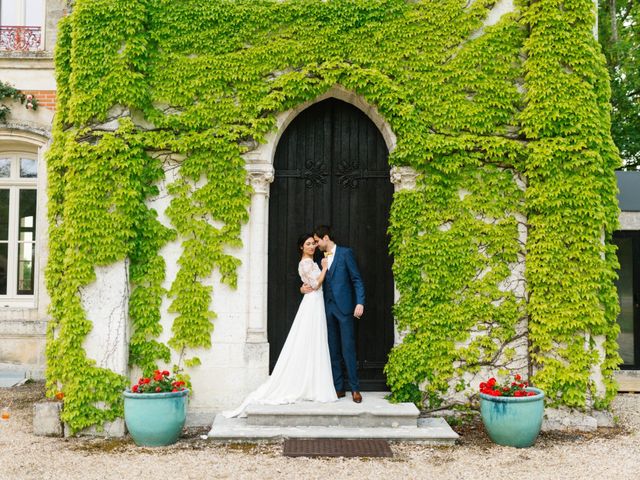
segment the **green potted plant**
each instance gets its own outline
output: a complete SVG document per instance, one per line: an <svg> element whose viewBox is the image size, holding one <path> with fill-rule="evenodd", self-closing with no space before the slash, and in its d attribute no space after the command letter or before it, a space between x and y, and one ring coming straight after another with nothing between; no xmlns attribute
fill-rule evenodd
<svg viewBox="0 0 640 480"><path fill-rule="evenodd" d="M152 377L143 377L139 379L138 383L123 392L124 398L124 409L126 426L135 443L140 446L165 446L176 442L180 435L186 421L187 405L189 391L185 386L185 381L172 377L169 372L156 370Z"/></svg>
<svg viewBox="0 0 640 480"><path fill-rule="evenodd" d="M523 380L520 375L516 374L513 379L501 384L494 378L480 384L480 410L484 426L491 440L500 445L511 446L519 448L529 447L534 444L541 428L544 411L544 391L530 386L528 382Z"/></svg>

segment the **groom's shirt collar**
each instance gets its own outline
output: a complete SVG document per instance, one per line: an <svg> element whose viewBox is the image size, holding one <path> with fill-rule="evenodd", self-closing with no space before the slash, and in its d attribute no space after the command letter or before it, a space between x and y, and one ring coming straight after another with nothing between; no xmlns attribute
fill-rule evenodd
<svg viewBox="0 0 640 480"><path fill-rule="evenodd" d="M330 251L331 255L328 256L328 268L330 268L335 257L337 246L334 242L333 248Z"/></svg>

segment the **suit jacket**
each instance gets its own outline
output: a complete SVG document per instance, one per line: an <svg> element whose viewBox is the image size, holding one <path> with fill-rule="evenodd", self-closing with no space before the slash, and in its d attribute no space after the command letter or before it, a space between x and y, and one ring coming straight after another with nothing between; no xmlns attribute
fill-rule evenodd
<svg viewBox="0 0 640 480"><path fill-rule="evenodd" d="M353 252L350 248L346 247L337 246L331 266L326 274L323 289L325 302L332 297L341 313L345 315L352 315L356 304L365 304L365 292L364 285Z"/></svg>

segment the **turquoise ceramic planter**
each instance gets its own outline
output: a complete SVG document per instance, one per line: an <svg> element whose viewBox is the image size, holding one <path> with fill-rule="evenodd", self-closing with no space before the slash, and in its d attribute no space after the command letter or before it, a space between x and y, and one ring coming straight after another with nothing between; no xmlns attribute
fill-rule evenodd
<svg viewBox="0 0 640 480"><path fill-rule="evenodd" d="M539 389L530 387L526 390L535 392L536 396L522 397L496 397L480 393L480 406L482 419L488 434L492 441L500 445L522 448L533 446L541 428L544 411L544 393Z"/></svg>
<svg viewBox="0 0 640 480"><path fill-rule="evenodd" d="M127 390L124 394L124 403L125 421L127 428L135 443L140 446L163 446L175 443L179 437L186 421L188 390L176 392L158 393L133 393Z"/></svg>

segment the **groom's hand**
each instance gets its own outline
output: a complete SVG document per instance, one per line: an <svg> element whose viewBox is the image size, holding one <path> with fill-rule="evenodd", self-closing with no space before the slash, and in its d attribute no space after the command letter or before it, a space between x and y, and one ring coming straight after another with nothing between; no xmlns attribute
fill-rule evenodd
<svg viewBox="0 0 640 480"><path fill-rule="evenodd" d="M354 314L353 312L354 317L358 318L358 319L363 315L364 311L364 306L360 304L357 304L354 310Z"/></svg>
<svg viewBox="0 0 640 480"><path fill-rule="evenodd" d="M307 294L313 292L314 290L311 286L305 283L304 283L300 289L300 292L303 294Z"/></svg>

